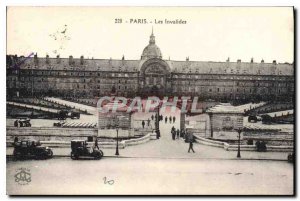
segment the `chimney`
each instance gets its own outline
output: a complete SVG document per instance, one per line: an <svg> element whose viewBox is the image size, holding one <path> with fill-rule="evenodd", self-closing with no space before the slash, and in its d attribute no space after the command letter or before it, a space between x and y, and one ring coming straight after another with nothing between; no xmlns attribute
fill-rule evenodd
<svg viewBox="0 0 300 201"><path fill-rule="evenodd" d="M252 59L251 57L251 63L255 62L254 61L253 57Z"/></svg>
<svg viewBox="0 0 300 201"><path fill-rule="evenodd" d="M189 57L186 57L186 61L189 61Z"/></svg>
<svg viewBox="0 0 300 201"><path fill-rule="evenodd" d="M226 61L226 62L230 62L230 57L228 57Z"/></svg>
<svg viewBox="0 0 300 201"><path fill-rule="evenodd" d="M73 63L73 56L71 56L73 55L69 56L69 65L72 65Z"/></svg>
<svg viewBox="0 0 300 201"><path fill-rule="evenodd" d="M60 56L58 54L56 58L57 64L61 63L60 62Z"/></svg>
<svg viewBox="0 0 300 201"><path fill-rule="evenodd" d="M46 64L49 64L50 63L49 56L47 53L46 58Z"/></svg>
<svg viewBox="0 0 300 201"><path fill-rule="evenodd" d="M241 59L239 59L238 58L237 63L241 63Z"/></svg>
<svg viewBox="0 0 300 201"><path fill-rule="evenodd" d="M84 63L84 56L81 56L80 59L80 64L83 65Z"/></svg>
<svg viewBox="0 0 300 201"><path fill-rule="evenodd" d="M276 65L276 60L273 60L273 64Z"/></svg>
<svg viewBox="0 0 300 201"><path fill-rule="evenodd" d="M38 64L38 61L37 52L34 56L34 63L37 67Z"/></svg>
<svg viewBox="0 0 300 201"><path fill-rule="evenodd" d="M262 58L261 63L264 63L264 60Z"/></svg>

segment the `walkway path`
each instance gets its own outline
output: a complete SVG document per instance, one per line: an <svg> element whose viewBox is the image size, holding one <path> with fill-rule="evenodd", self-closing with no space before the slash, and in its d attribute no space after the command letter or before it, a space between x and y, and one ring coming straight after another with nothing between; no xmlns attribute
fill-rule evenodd
<svg viewBox="0 0 300 201"><path fill-rule="evenodd" d="M27 104L14 102L9 101L5 102L9 105L21 107L26 108L38 110L45 111L43 112L57 113L60 111L56 109L53 109L45 107L36 106Z"/></svg>
<svg viewBox="0 0 300 201"><path fill-rule="evenodd" d="M96 115L97 114L97 110L96 107L89 106L82 104L69 101L63 100L58 98L50 97L45 97L45 101L46 100L59 103L59 104L66 105L70 107L76 107L74 108L78 109L82 111L85 111L85 109L88 113Z"/></svg>

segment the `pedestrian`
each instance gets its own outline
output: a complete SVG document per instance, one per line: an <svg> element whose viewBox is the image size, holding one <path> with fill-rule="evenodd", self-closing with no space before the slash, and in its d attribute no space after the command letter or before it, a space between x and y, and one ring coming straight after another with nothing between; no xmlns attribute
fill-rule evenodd
<svg viewBox="0 0 300 201"><path fill-rule="evenodd" d="M177 136L177 139L179 139L180 132L178 128L177 130L177 134L176 132Z"/></svg>
<svg viewBox="0 0 300 201"><path fill-rule="evenodd" d="M94 145L96 149L97 147L99 151L98 141L97 140L97 136L95 140L95 145Z"/></svg>
<svg viewBox="0 0 300 201"><path fill-rule="evenodd" d="M190 153L190 150L194 151L192 152L195 153L195 152L193 148L193 138L190 138L189 145L188 153Z"/></svg>
<svg viewBox="0 0 300 201"><path fill-rule="evenodd" d="M170 115L169 120L169 122L172 123L172 117Z"/></svg>
<svg viewBox="0 0 300 201"><path fill-rule="evenodd" d="M154 120L154 115L153 116L152 114L151 119Z"/></svg>
<svg viewBox="0 0 300 201"><path fill-rule="evenodd" d="M18 127L18 120L15 120L14 123L14 127Z"/></svg>
<svg viewBox="0 0 300 201"><path fill-rule="evenodd" d="M176 117L174 115L173 119L173 123L175 123Z"/></svg>
<svg viewBox="0 0 300 201"><path fill-rule="evenodd" d="M150 125L150 119L148 117L147 124L148 128Z"/></svg>
<svg viewBox="0 0 300 201"><path fill-rule="evenodd" d="M159 139L160 137L160 131L158 129L156 132L156 139Z"/></svg>
<svg viewBox="0 0 300 201"><path fill-rule="evenodd" d="M14 140L14 145L17 145L18 141L18 137L15 137Z"/></svg>
<svg viewBox="0 0 300 201"><path fill-rule="evenodd" d="M171 129L173 131L175 131L175 127L173 125Z"/></svg>
<svg viewBox="0 0 300 201"><path fill-rule="evenodd" d="M174 130L172 130L172 139L175 140L176 135L176 131Z"/></svg>
<svg viewBox="0 0 300 201"><path fill-rule="evenodd" d="M142 126L144 130L145 123L143 119L142 121Z"/></svg>
<svg viewBox="0 0 300 201"><path fill-rule="evenodd" d="M165 124L166 124L168 120L167 115L165 118Z"/></svg>
<svg viewBox="0 0 300 201"><path fill-rule="evenodd" d="M183 138L184 136L184 130L182 128L180 132L180 137Z"/></svg>

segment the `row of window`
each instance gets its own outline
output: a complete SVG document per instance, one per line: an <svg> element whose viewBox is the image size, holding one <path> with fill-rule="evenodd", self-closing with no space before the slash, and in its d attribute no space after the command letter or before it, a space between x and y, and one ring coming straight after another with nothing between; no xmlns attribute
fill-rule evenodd
<svg viewBox="0 0 300 201"><path fill-rule="evenodd" d="M64 71L51 71L29 70L23 71L25 70L21 71L20 70L20 74L27 75L43 75L62 76L89 76L114 77L137 77L137 73L117 73L109 72L111 73L105 72L82 72ZM16 71L15 73L17 73Z"/></svg>
<svg viewBox="0 0 300 201"><path fill-rule="evenodd" d="M274 89L270 89L262 88L254 90L255 89L244 89L246 88L241 89L237 89L234 91L234 89L230 88L231 89L221 88L215 88L217 89L208 88L208 89L203 87L199 88L187 87L180 87L176 88L177 87L173 88L173 92L179 92L183 91L199 93L206 93L204 92L213 93L236 93L234 92L238 93L264 93L268 94L275 93L280 93L288 91L284 88L278 89L279 90Z"/></svg>

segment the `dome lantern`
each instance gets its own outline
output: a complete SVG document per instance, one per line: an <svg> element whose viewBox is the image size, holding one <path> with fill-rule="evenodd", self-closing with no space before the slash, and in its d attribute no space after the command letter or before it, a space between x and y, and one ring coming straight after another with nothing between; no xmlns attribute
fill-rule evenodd
<svg viewBox="0 0 300 201"><path fill-rule="evenodd" d="M157 58L161 59L162 57L162 55L160 49L155 43L155 37L153 33L153 29L152 27L152 32L150 36L149 44L145 47L142 54L141 59L144 60L152 58Z"/></svg>

